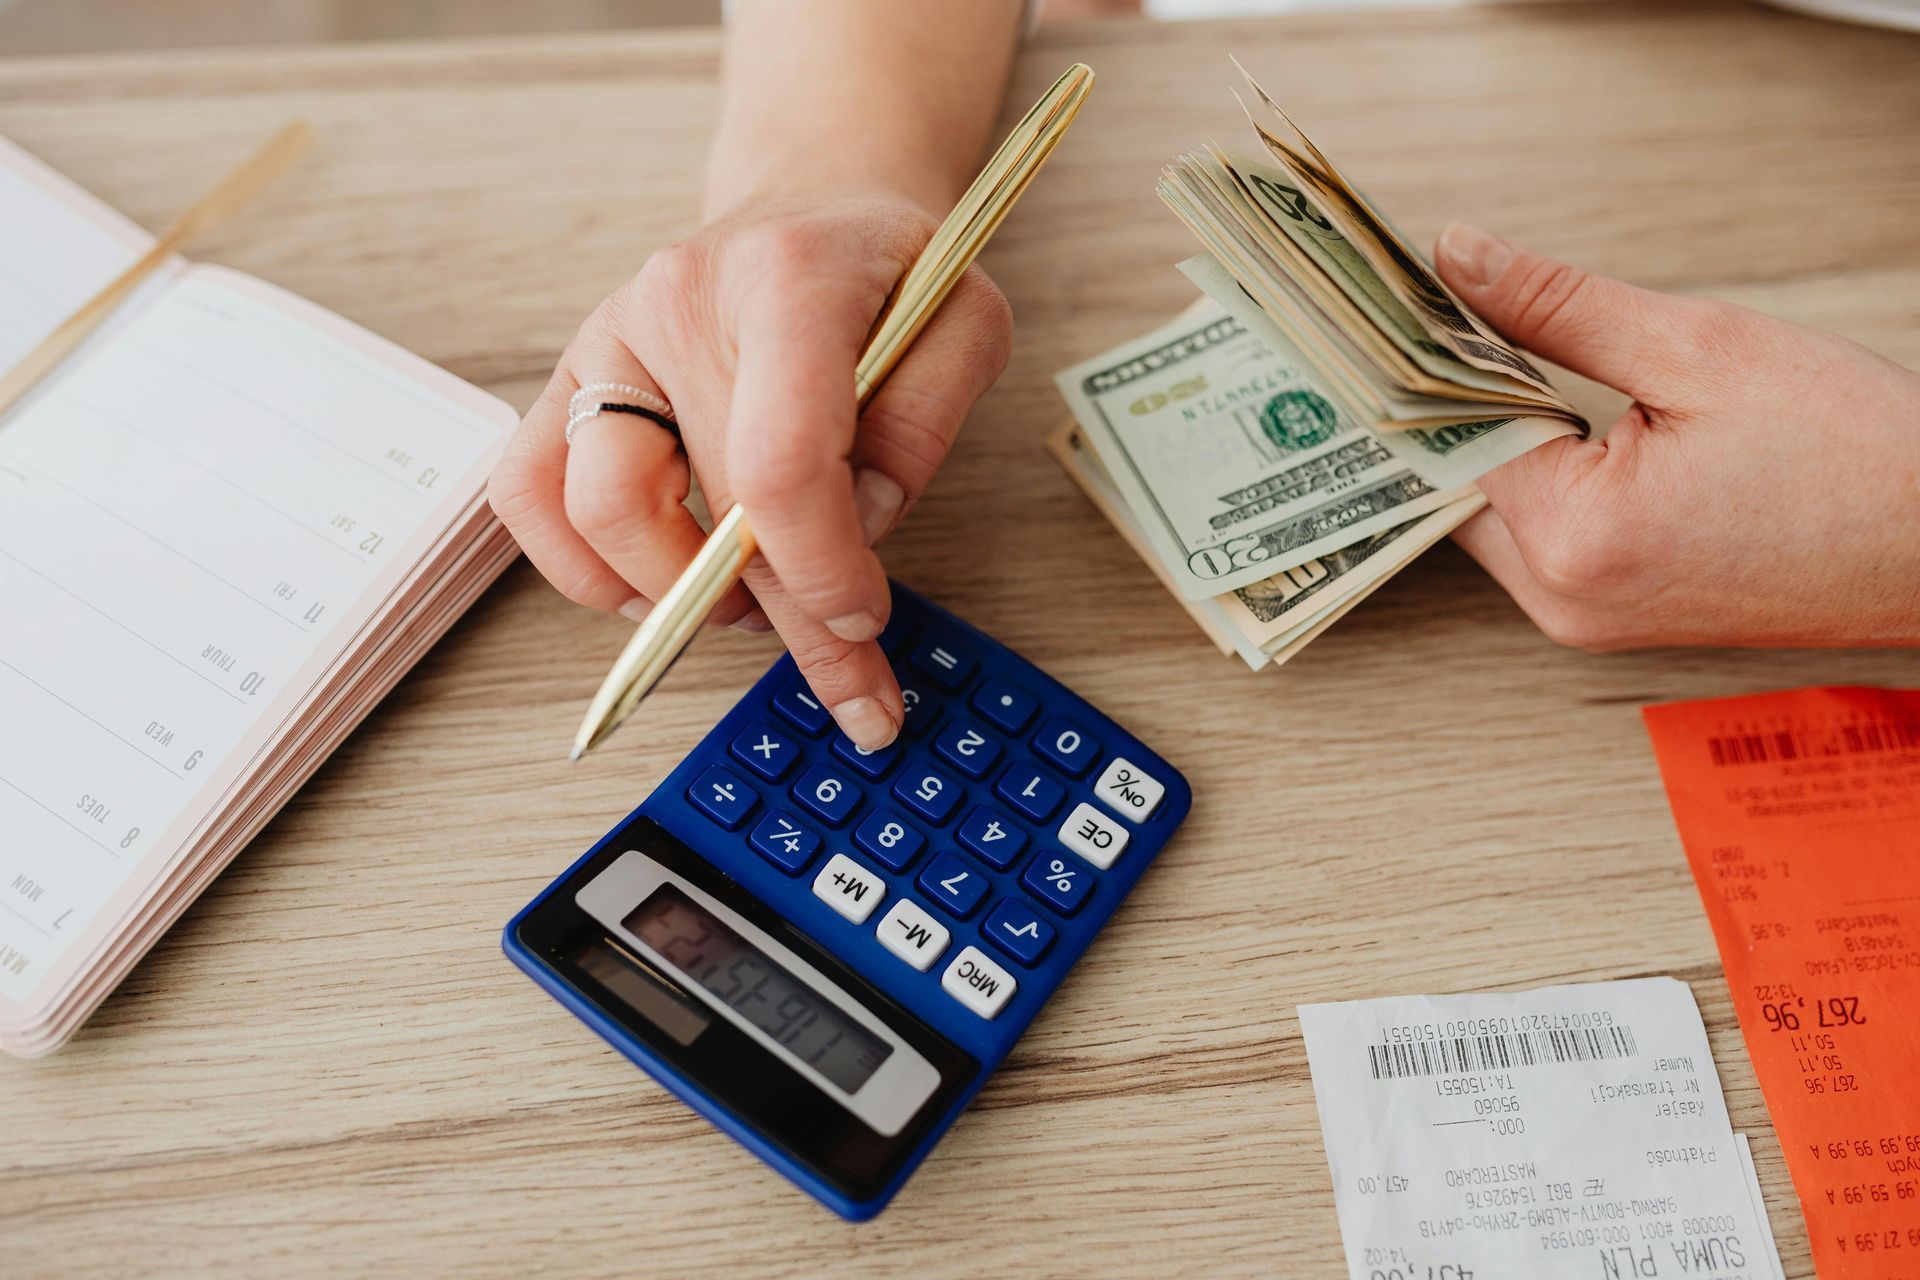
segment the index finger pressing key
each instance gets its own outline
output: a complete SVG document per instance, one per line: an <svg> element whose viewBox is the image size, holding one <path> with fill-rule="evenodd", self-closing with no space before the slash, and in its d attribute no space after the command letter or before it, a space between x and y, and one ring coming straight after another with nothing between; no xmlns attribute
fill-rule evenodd
<svg viewBox="0 0 1920 1280"><path fill-rule="evenodd" d="M728 478L733 497L750 511L760 550L792 604L843 641L869 641L882 631L891 605L883 566L869 545L855 504L850 454L854 439L856 407L852 373L868 321L842 299L829 303L796 289L780 295L781 300L740 318L739 353L728 445Z"/></svg>

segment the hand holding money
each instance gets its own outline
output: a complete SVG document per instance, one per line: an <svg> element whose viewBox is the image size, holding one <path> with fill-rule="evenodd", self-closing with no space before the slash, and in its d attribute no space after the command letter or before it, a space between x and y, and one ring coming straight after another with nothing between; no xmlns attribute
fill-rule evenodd
<svg viewBox="0 0 1920 1280"><path fill-rule="evenodd" d="M1550 440L1584 431L1584 425L1531 364L1461 303L1250 79L1251 119L1269 154L1258 161L1213 148L1177 159L1160 182L1162 196L1209 251L1180 265L1207 299L1171 324L1056 377L1078 421L1078 432L1053 443L1064 464L1216 641L1255 668L1290 657L1418 554L1485 505L1473 482L1488 470Z"/></svg>
<svg viewBox="0 0 1920 1280"><path fill-rule="evenodd" d="M1632 396L1635 402L1600 440L1556 439L1483 476L1479 483L1494 508L1455 535L1549 636L1584 649L1616 649L1660 645L1835 646L1920 644L1920 376L1848 340L1730 304L1653 292L1588 273L1458 225L1441 236L1436 260L1446 284L1518 345Z"/></svg>
<svg viewBox="0 0 1920 1280"><path fill-rule="evenodd" d="M1434 270L1250 78L1248 114L1264 153L1255 159L1213 147L1176 159L1161 181L1161 194L1208 250L1180 266L1207 298L1172 324L1057 375L1078 424L1051 444L1064 465L1214 640L1255 667L1286 660L1444 534L1452 530L1553 638L1592 649L1663 643L1920 643L1920 378L1848 342L1722 304L1662 296L1578 272L1464 227L1450 232ZM1598 442L1524 353L1529 350L1626 391L1640 402Z"/></svg>

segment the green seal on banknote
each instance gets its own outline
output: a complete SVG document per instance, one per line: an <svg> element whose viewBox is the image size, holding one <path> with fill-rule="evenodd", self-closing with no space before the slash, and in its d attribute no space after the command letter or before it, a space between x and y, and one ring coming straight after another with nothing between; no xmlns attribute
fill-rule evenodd
<svg viewBox="0 0 1920 1280"><path fill-rule="evenodd" d="M1295 389L1283 392L1269 400L1259 415L1264 434L1278 448L1289 452L1316 446L1332 438L1338 426L1334 409L1326 399L1311 390Z"/></svg>

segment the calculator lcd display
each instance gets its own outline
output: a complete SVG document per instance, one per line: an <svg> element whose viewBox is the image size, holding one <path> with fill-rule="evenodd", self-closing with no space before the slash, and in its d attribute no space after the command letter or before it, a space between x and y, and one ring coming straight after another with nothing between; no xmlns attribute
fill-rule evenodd
<svg viewBox="0 0 1920 1280"><path fill-rule="evenodd" d="M600 936L588 939L569 956L575 964L638 1014L648 1019L683 1047L691 1044L712 1022L706 1008L665 984L660 975L615 941Z"/></svg>
<svg viewBox="0 0 1920 1280"><path fill-rule="evenodd" d="M892 1046L870 1033L804 980L792 974L670 883L661 885L623 920L623 925L684 975L770 1037L786 1053L809 1066L848 1094L856 1093L893 1051Z"/></svg>

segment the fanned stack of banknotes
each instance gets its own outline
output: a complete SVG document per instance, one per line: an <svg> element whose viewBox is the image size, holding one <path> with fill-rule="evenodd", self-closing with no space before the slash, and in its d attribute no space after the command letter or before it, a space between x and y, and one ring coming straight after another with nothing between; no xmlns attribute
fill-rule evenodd
<svg viewBox="0 0 1920 1280"><path fill-rule="evenodd" d="M1159 182L1159 195L1200 238L1206 252L1179 265L1205 296L1172 323L1056 375L1077 420L1055 435L1049 448L1223 652L1237 653L1254 669L1287 660L1405 565L1486 505L1475 483L1487 471L1546 441L1588 428L1534 366L1448 291L1426 262L1249 77L1243 104L1264 152L1255 159L1211 147L1177 158Z"/></svg>

